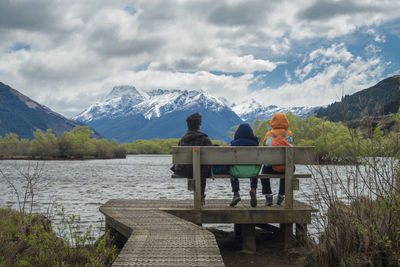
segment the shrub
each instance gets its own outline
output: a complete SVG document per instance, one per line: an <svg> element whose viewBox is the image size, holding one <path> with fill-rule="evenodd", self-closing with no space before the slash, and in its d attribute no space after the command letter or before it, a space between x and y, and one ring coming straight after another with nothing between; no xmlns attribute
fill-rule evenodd
<svg viewBox="0 0 400 267"><path fill-rule="evenodd" d="M72 241L64 235L61 239L52 229L52 224L47 218L42 215L35 215L31 214L25 215L10 209L0 209L0 266L110 266L117 256L116 248L110 242L108 234L106 234L95 243L90 241L91 233L90 228L82 234L79 233L79 220L77 216L66 216L62 213L59 214L64 227L72 230L71 235Z"/></svg>
<svg viewBox="0 0 400 267"><path fill-rule="evenodd" d="M378 126L374 133L373 138L362 143L361 155L357 160L360 164L345 167L331 166L314 166L312 170L317 190L314 203L321 212L316 217L315 226L319 233L318 241L312 248L305 265L318 266L400 266L400 177L398 139L398 135L390 135L384 136Z"/></svg>

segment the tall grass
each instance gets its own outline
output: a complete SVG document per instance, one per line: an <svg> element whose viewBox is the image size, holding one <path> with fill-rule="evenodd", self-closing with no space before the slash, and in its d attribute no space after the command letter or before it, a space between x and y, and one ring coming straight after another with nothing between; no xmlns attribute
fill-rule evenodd
<svg viewBox="0 0 400 267"><path fill-rule="evenodd" d="M45 216L38 214L22 214L16 210L0 208L0 266L110 266L117 256L117 248L112 244L108 234L105 234L95 242L91 240L92 234L91 227L81 234L79 230L79 221L75 215L67 216L63 214L59 214L62 218L63 224L62 228L66 228L70 230L71 239L64 235L53 231L52 223Z"/></svg>
<svg viewBox="0 0 400 267"><path fill-rule="evenodd" d="M400 200L399 135L393 134L384 136L379 127L375 130L373 138L367 142L363 141L362 150L368 157L358 157L356 161L361 164L346 167L340 166L313 166L312 171L316 181L316 193L314 197L314 203L321 212L316 216L314 225L318 232L318 241L313 245L310 253L307 258L306 265L311 266L400 266ZM354 143L354 147L360 147L360 143Z"/></svg>

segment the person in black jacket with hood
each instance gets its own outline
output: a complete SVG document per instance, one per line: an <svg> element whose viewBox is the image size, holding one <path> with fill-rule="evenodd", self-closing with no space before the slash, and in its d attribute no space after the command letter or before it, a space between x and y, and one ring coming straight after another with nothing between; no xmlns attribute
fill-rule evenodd
<svg viewBox="0 0 400 267"><path fill-rule="evenodd" d="M231 141L230 146L258 146L260 140L254 134L252 129L249 124L245 123L246 124L240 124L234 135L234 140ZM241 200L239 192L240 190L239 183L239 179L232 176L231 179L231 183L232 191L234 195L230 204L231 207L236 206L239 201ZM257 183L257 178L251 178L250 181L251 188L250 193L251 200L250 202L252 207L256 207L257 203L256 195Z"/></svg>
<svg viewBox="0 0 400 267"><path fill-rule="evenodd" d="M186 121L187 123L188 130L180 140L177 146L212 146L212 143L210 139L207 134L200 132L200 129L202 120L202 116L197 112L187 117ZM211 178L211 166L205 165L201 165L201 196L202 206L205 202L205 194L206 178ZM192 165L181 164L179 165L174 165L171 170L176 174L189 178L193 178L193 169Z"/></svg>

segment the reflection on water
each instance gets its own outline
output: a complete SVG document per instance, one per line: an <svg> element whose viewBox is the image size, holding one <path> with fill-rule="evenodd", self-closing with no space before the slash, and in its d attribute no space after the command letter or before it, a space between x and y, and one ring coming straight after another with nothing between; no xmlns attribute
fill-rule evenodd
<svg viewBox="0 0 400 267"><path fill-rule="evenodd" d="M132 155L124 159L72 161L41 161L40 163L43 167L42 177L36 191L35 211L45 212L52 203L56 203L59 207L64 206L66 215L71 214L79 215L84 229L92 224L96 228L100 227L100 222L103 216L99 211L99 207L110 199L193 199L193 193L187 190L186 179L171 179L170 169L172 160L171 155ZM230 199L232 194L229 179L208 179L206 191L207 198ZM18 170L27 170L29 164L33 165L37 162L21 161L0 161L0 167L4 174L20 186L24 184L18 182ZM17 200L10 187L2 176L0 179L0 207L11 206L18 209ZM307 202L313 188L314 179L300 179L300 191L295 191L295 199ZM241 191L244 199L249 198L250 184L245 180L241 180ZM271 185L276 195L278 190L278 179L271 179ZM307 166L296 166L296 173L308 173ZM259 182L258 199L262 199L261 186ZM232 229L231 225L218 227L224 229Z"/></svg>

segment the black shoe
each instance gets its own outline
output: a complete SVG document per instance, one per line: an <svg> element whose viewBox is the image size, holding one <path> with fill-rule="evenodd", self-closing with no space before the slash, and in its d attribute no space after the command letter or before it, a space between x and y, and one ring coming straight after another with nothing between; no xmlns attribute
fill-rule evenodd
<svg viewBox="0 0 400 267"><path fill-rule="evenodd" d="M268 194L266 195L265 196L266 200L265 205L268 206L272 206L273 201L273 197L272 194Z"/></svg>
<svg viewBox="0 0 400 267"><path fill-rule="evenodd" d="M232 200L230 204L231 207L233 207L237 205L240 200L241 202L241 199L239 193L240 192L234 192L234 194Z"/></svg>
<svg viewBox="0 0 400 267"><path fill-rule="evenodd" d="M278 194L277 205L281 205L285 198L285 196L280 194Z"/></svg>
<svg viewBox="0 0 400 267"><path fill-rule="evenodd" d="M201 198L201 206L205 206L205 199L206 195L202 195Z"/></svg>
<svg viewBox="0 0 400 267"><path fill-rule="evenodd" d="M250 200L251 207L256 207L257 205L256 191L254 190L250 190L249 194L250 194L251 199Z"/></svg>

